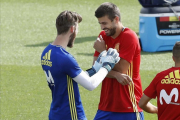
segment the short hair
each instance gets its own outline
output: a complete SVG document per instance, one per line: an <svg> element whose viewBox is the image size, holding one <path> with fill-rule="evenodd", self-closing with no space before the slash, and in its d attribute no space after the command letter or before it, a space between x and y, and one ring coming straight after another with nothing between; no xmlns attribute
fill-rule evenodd
<svg viewBox="0 0 180 120"><path fill-rule="evenodd" d="M180 41L176 42L173 48L173 56L175 60L175 62L180 62Z"/></svg>
<svg viewBox="0 0 180 120"><path fill-rule="evenodd" d="M95 12L95 14L96 18L100 18L106 16L107 15L110 20L113 21L113 20L117 15L119 17L119 21L121 21L120 15L120 11L118 7L114 4L109 2L104 2L106 3L101 4L97 9Z"/></svg>
<svg viewBox="0 0 180 120"><path fill-rule="evenodd" d="M75 12L69 11L66 10L66 11L61 12L58 16L56 20L56 22L57 34L59 35L67 32L71 26L76 25L76 24L81 22L82 20L82 19L81 15Z"/></svg>

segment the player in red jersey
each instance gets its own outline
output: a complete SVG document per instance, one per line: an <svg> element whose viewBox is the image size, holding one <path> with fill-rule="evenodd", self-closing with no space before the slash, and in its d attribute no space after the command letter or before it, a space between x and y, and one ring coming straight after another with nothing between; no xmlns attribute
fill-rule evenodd
<svg viewBox="0 0 180 120"><path fill-rule="evenodd" d="M178 42L174 45L173 50L173 55L172 57L175 63L175 66L168 69L157 74L156 76L150 84L144 91L144 95L142 97L139 102L139 106L147 112L152 113L157 113L158 115L158 120L180 120L180 109L179 111L180 105L180 62L180 42ZM156 98L157 96L157 102L158 108L150 103L149 101L153 98Z"/></svg>
<svg viewBox="0 0 180 120"><path fill-rule="evenodd" d="M105 119L112 120L143 120L144 116L142 110L138 105L139 100L142 96L142 89L141 80L139 72L140 68L140 56L141 50L138 38L135 32L128 28L126 28L122 25L121 21L119 8L112 3L106 2L99 6L95 12L95 15L97 18L102 30L94 44L95 51L94 56L94 61L96 60L99 54L104 50L108 50L108 48L112 48L116 49L119 53L121 59L118 64L116 64L115 68L108 73L108 74L102 83L100 101L97 113L94 119L97 120L107 120Z"/></svg>

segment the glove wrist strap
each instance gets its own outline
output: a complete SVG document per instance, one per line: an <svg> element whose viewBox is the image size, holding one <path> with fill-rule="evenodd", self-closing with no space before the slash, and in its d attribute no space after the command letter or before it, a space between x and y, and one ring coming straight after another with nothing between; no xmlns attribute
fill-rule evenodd
<svg viewBox="0 0 180 120"><path fill-rule="evenodd" d="M97 71L93 68L91 68L85 71L89 72L88 73L90 77L94 75L96 72Z"/></svg>
<svg viewBox="0 0 180 120"><path fill-rule="evenodd" d="M112 68L107 64L101 67L105 67L103 68L107 69L108 72L110 72Z"/></svg>

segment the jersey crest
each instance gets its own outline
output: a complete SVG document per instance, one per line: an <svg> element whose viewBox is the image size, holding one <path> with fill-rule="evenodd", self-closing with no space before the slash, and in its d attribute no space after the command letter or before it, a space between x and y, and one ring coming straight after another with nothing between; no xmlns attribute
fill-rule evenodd
<svg viewBox="0 0 180 120"><path fill-rule="evenodd" d="M120 43L117 43L114 48L115 49L116 49L118 53L119 51L119 47Z"/></svg>

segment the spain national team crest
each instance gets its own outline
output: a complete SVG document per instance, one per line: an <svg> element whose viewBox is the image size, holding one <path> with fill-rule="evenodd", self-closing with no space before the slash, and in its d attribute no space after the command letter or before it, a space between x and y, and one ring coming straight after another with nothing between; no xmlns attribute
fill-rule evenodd
<svg viewBox="0 0 180 120"><path fill-rule="evenodd" d="M116 49L118 53L119 51L119 47L120 43L117 43L114 48L115 49Z"/></svg>

